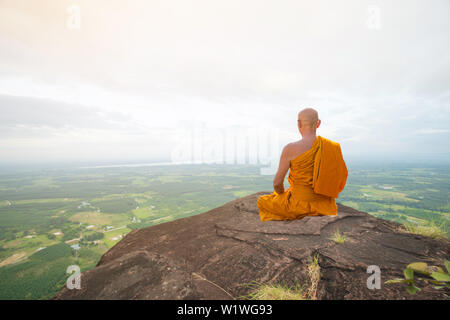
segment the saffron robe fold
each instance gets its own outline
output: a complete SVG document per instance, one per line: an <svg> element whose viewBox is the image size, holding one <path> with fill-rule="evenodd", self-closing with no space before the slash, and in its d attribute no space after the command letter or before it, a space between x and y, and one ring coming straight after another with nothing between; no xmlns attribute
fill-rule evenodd
<svg viewBox="0 0 450 320"><path fill-rule="evenodd" d="M287 220L300 219L306 216L333 215L337 215L337 206L335 200L340 192L344 189L348 174L347 168L339 144L323 137L317 136L311 148L294 159L290 161L290 166L288 179L290 187L283 194L278 194L274 191L272 194L259 197L257 204L259 211L261 221L278 220Z"/></svg>

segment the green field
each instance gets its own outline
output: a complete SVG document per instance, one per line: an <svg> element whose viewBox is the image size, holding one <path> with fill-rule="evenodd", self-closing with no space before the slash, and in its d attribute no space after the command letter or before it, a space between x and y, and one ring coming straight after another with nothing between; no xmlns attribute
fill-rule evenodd
<svg viewBox="0 0 450 320"><path fill-rule="evenodd" d="M450 210L449 206L450 180L450 171L448 166L440 166L428 167L391 165L382 167L360 168L356 166L351 170L346 188L340 195L338 201L344 204L369 213L378 217L402 223L419 223L425 225L431 223L441 226L449 236L449 230Z"/></svg>
<svg viewBox="0 0 450 320"><path fill-rule="evenodd" d="M272 176L261 175L259 166L241 165L182 165L176 166L124 167L60 170L47 170L0 174L0 299L46 299L52 296L65 284L67 266L77 264L84 270L94 267L103 253L113 246L133 229L146 227L201 213L241 197L260 191L272 189ZM396 165L384 166L354 165L350 163L348 184L337 201L381 218L420 225L434 224L439 226L449 235L450 205L448 201L450 189L450 166L404 166ZM71 246L77 244L82 248L76 252Z"/></svg>

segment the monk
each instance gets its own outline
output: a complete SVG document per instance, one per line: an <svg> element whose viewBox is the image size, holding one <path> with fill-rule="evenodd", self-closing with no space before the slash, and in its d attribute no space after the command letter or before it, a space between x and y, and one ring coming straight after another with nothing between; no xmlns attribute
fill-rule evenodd
<svg viewBox="0 0 450 320"><path fill-rule="evenodd" d="M337 207L335 199L345 186L348 174L339 143L331 141L315 134L321 123L317 111L311 108L307 108L298 113L298 126L302 139L296 142L290 143L283 148L278 169L273 182L274 191L272 194L259 197L257 204L261 221L278 220L287 220L300 219L306 216L337 215ZM284 187L284 180L288 169L289 173L288 179L290 186L286 191Z"/></svg>

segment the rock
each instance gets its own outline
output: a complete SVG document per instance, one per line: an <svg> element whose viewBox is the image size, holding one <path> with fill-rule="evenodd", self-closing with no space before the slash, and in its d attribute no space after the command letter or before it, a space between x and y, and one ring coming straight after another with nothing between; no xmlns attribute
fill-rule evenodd
<svg viewBox="0 0 450 320"><path fill-rule="evenodd" d="M424 262L441 266L445 258L449 259L450 245L448 241L399 232L398 224L373 217L366 213L338 204L338 216L308 217L301 220L260 222L256 203L257 197L268 192L260 192L231 202L202 214L130 232L127 236L104 254L96 267L81 274L81 290L63 288L53 299L239 299L250 291L249 283L256 281L262 283L280 283L291 285L307 282L307 267L313 255L318 254L321 275L317 293L317 299L449 299L449 290L438 291L429 286L422 286L422 290L413 296L409 295L402 285L384 285L384 281L402 276L404 267L411 262ZM368 277L367 268L372 264L381 268L381 289L368 290L366 283ZM329 239L337 229L348 238L344 243L338 244Z"/></svg>

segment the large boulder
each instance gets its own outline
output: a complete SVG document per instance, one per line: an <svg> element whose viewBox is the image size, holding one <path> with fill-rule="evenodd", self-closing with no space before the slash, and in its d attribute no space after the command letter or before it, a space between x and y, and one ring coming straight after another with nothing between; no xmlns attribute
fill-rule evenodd
<svg viewBox="0 0 450 320"><path fill-rule="evenodd" d="M385 285L383 281L403 276L403 270L408 263L420 261L441 266L445 258L449 258L450 246L449 241L400 232L398 224L374 217L338 203L338 216L310 217L293 221L260 221L256 201L259 196L268 192L260 192L231 202L202 214L130 232L126 237L104 254L96 267L81 275L81 290L64 288L54 299L230 299L241 298L249 292L251 283L280 283L288 285L302 284L308 281L307 267L314 255L318 255L321 275L317 292L317 299L449 299L448 289L438 291L427 285L414 296L408 294L402 285ZM366 272L369 265L379 266L381 271L381 289L367 289L367 278L372 275ZM337 229L348 239L340 244L330 239Z"/></svg>

